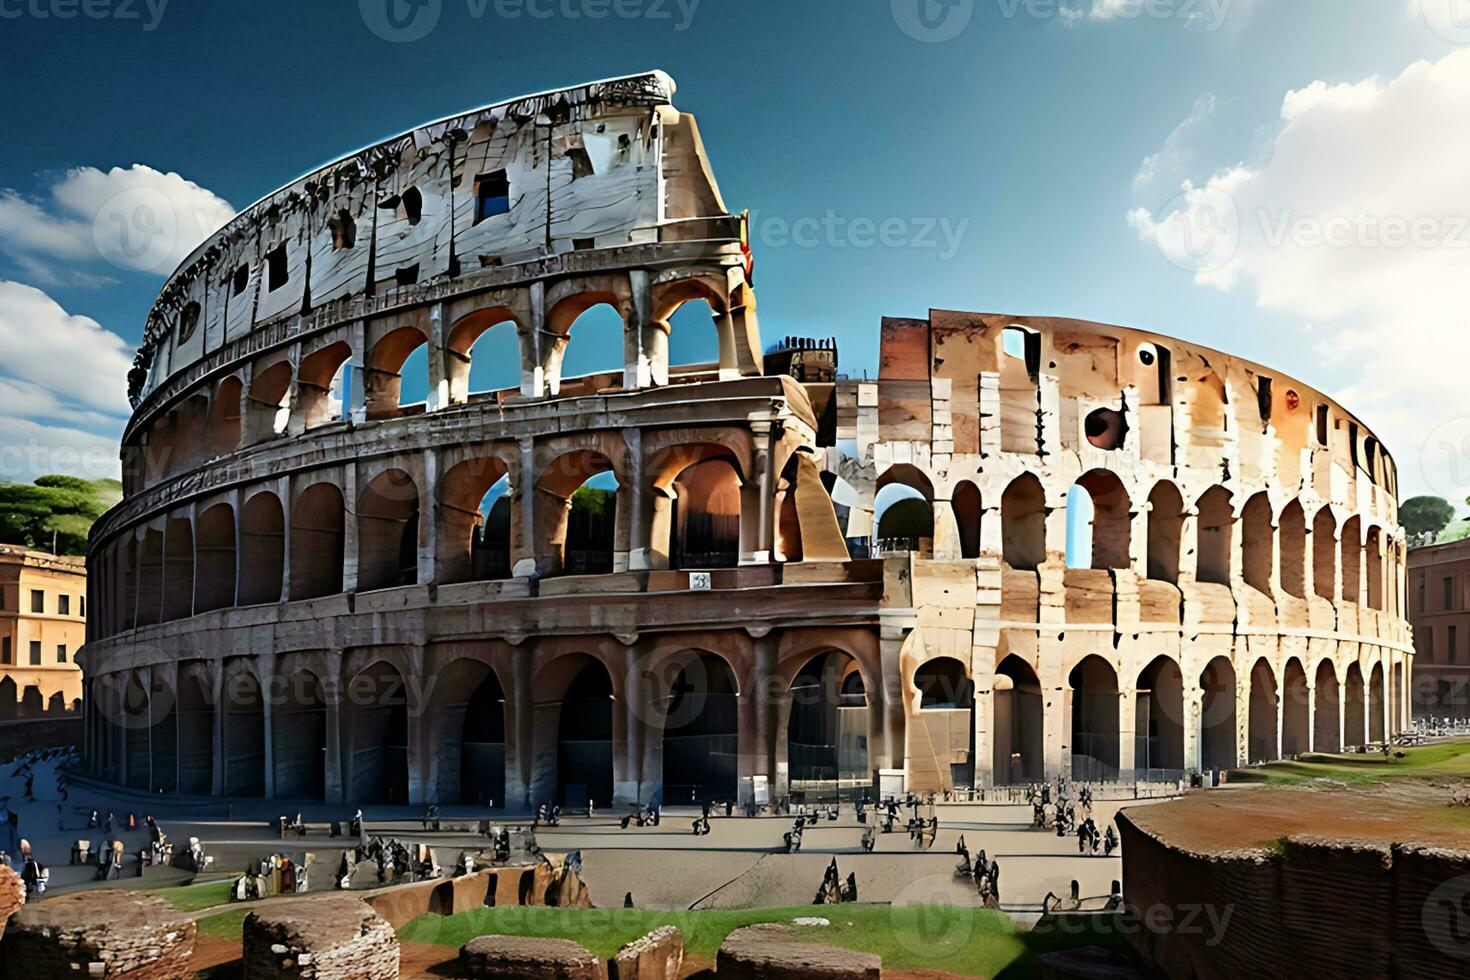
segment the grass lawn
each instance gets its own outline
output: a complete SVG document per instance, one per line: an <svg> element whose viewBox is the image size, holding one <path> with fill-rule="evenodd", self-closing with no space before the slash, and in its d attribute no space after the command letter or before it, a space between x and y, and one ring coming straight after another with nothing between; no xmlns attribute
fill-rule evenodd
<svg viewBox="0 0 1470 980"><path fill-rule="evenodd" d="M934 969L967 976L1017 977L1034 975L1037 955L1053 950L1091 945L1122 948L1120 936L1051 931L1044 934L1019 930L1006 915L988 910L941 906L892 908L884 905L856 905L833 907L807 906L789 909L674 911L613 909L571 910L537 907L480 908L453 917L423 916L399 930L400 940L456 948L478 936L489 934L536 936L572 939L599 956L612 957L621 946L660 926L675 925L682 931L687 955L711 961L728 933L742 926L766 922L788 923L800 915L829 918L831 926L798 929L802 939L881 955L885 969Z"/></svg>
<svg viewBox="0 0 1470 980"><path fill-rule="evenodd" d="M1340 755L1315 753L1303 756L1294 761L1270 763L1264 766L1231 773L1231 780L1247 782L1264 782L1275 785L1293 785L1313 779L1326 778L1352 784L1406 776L1419 777L1449 777L1470 778L1470 740L1396 750L1404 752L1404 758L1386 758L1380 753Z"/></svg>
<svg viewBox="0 0 1470 980"><path fill-rule="evenodd" d="M181 886L149 890L148 894L164 899L181 911L193 912L212 907L228 904L233 884L229 879Z"/></svg>

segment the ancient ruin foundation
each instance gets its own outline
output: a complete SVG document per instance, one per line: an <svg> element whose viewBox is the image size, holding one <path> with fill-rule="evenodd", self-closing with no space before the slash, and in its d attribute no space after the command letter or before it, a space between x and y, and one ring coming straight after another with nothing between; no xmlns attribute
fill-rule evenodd
<svg viewBox="0 0 1470 980"><path fill-rule="evenodd" d="M269 904L250 913L244 922L242 966L244 980L394 980L399 976L399 943L392 926L357 896L343 894Z"/></svg>
<svg viewBox="0 0 1470 980"><path fill-rule="evenodd" d="M744 221L723 203L693 118L673 108L673 81L658 72L529 97L431 124L320 169L262 199L202 245L167 283L151 315L132 381L136 409L123 439L126 499L95 525L91 540L86 759L97 777L149 791L361 803L490 802L514 806L835 794L1017 783L1065 773L1086 779L1154 779L1382 739L1405 724L1411 660L1395 462L1369 429L1330 397L1264 366L1148 331L1072 320L937 311L922 319L884 319L878 379L842 377L835 343L791 339L763 354ZM621 320L622 370L564 377L565 355L597 308ZM716 361L671 366L668 339L678 310L707 309ZM518 352L519 385L472 392L471 369L493 335ZM426 402L406 404L403 370L419 362Z"/></svg>
<svg viewBox="0 0 1470 980"><path fill-rule="evenodd" d="M0 955L4 958L5 976L30 980L73 980L77 977L100 978L107 980L186 980L196 973L189 963L194 951L196 932L195 922L165 901L133 891L117 889L74 893L23 906L6 924Z"/></svg>

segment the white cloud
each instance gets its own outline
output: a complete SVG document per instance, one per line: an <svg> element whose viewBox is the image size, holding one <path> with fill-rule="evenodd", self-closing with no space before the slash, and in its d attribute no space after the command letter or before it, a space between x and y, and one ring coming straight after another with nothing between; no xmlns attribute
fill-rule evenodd
<svg viewBox="0 0 1470 980"><path fill-rule="evenodd" d="M48 188L49 200L28 198L13 190L0 191L0 246L14 257L37 256L74 262L100 259L124 270L169 274L190 252L234 215L233 207L214 193L174 173L163 173L139 163L127 168L115 167L106 172L88 166L71 170Z"/></svg>
<svg viewBox="0 0 1470 980"><path fill-rule="evenodd" d="M1207 31L1213 32L1223 27L1233 11L1238 11L1241 18L1256 0L1073 0L1065 1L1059 10L1062 21L1069 25L1086 22L1103 23L1140 20L1171 20L1200 25Z"/></svg>
<svg viewBox="0 0 1470 980"><path fill-rule="evenodd" d="M1162 149L1144 159L1134 179L1135 192L1144 192L1160 180L1169 179L1178 180L1193 159L1190 137L1195 129L1216 111L1217 105L1215 97L1211 94L1206 94L1195 101L1190 113L1168 136Z"/></svg>
<svg viewBox="0 0 1470 980"><path fill-rule="evenodd" d="M130 410L126 395L127 374L134 355L127 343L88 317L69 314L47 294L29 285L0 280L0 376L0 479L24 479L55 472L95 477L118 475L117 445Z"/></svg>
<svg viewBox="0 0 1470 980"><path fill-rule="evenodd" d="M1128 223L1204 286L1248 291L1260 307L1312 321L1320 357L1343 382L1336 394L1382 436L1399 461L1403 489L1429 488L1456 499L1470 493L1470 401L1466 401L1463 362L1466 311L1470 309L1470 129L1470 49L1460 49L1433 63L1418 62L1387 83L1373 77L1353 84L1314 83L1283 97L1280 126L1269 162L1254 167L1234 166L1197 185L1186 182L1180 195L1156 217L1139 209L1128 214Z"/></svg>

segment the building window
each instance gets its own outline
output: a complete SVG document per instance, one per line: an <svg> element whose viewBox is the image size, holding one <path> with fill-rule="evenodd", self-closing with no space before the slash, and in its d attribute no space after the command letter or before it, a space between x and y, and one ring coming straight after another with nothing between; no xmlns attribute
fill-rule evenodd
<svg viewBox="0 0 1470 980"><path fill-rule="evenodd" d="M510 187L506 171L500 170L481 175L476 178L476 201L475 224L495 215L508 213L510 209Z"/></svg>
<svg viewBox="0 0 1470 980"><path fill-rule="evenodd" d="M1443 594L1443 610L1450 610L1454 608L1453 593L1453 587L1454 581L1452 577L1445 577L1442 582Z"/></svg>
<svg viewBox="0 0 1470 980"><path fill-rule="evenodd" d="M286 285L289 280L286 245L283 243L267 253L265 257L267 268L267 291L274 291Z"/></svg>
<svg viewBox="0 0 1470 980"><path fill-rule="evenodd" d="M329 220L328 224L332 237L334 250L342 250L354 248L357 231L355 221L349 212L344 209L340 209L336 217Z"/></svg>
<svg viewBox="0 0 1470 980"><path fill-rule="evenodd" d="M249 283L249 274L250 270L248 265L240 265L232 276L232 291L233 295L238 296L245 292Z"/></svg>
<svg viewBox="0 0 1470 980"><path fill-rule="evenodd" d="M37 640L31 640L29 646L29 661L30 665L35 666L41 665L41 641Z"/></svg>
<svg viewBox="0 0 1470 980"><path fill-rule="evenodd" d="M65 644L57 644L57 664L64 664L68 662L68 652Z"/></svg>
<svg viewBox="0 0 1470 980"><path fill-rule="evenodd" d="M12 662L12 642L11 637L7 636L0 639L0 664L10 665Z"/></svg>
<svg viewBox="0 0 1470 980"><path fill-rule="evenodd" d="M1452 664L1456 663L1458 659L1457 628L1454 624L1448 627L1447 648L1447 663Z"/></svg>
<svg viewBox="0 0 1470 980"><path fill-rule="evenodd" d="M86 613L86 601L85 596L79 596L79 616L85 617Z"/></svg>
<svg viewBox="0 0 1470 980"><path fill-rule="evenodd" d="M70 615L70 595L63 594L58 597L58 614L64 616Z"/></svg>
<svg viewBox="0 0 1470 980"><path fill-rule="evenodd" d="M44 591L32 589L31 592L31 612L35 614L43 614L45 610L44 607Z"/></svg>

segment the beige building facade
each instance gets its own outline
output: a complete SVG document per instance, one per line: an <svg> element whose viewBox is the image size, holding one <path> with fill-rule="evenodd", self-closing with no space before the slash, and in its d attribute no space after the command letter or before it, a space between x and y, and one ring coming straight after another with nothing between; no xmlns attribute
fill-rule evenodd
<svg viewBox="0 0 1470 980"><path fill-rule="evenodd" d="M91 533L86 757L97 776L151 791L333 801L539 804L848 795L1015 783L1064 774L1092 780L1158 779L1382 739L1405 724L1411 659L1394 462L1366 426L1330 397L1266 367L1149 331L1071 320L933 310L927 318L883 320L879 379L842 378L835 343L795 339L763 352L744 219L725 207L692 117L673 108L673 80L658 72L529 97L430 124L312 173L244 211L185 262L156 303L131 382L135 412L123 439L125 498ZM561 366L587 312L609 306L622 321L622 370L565 378ZM719 356L709 364L671 365L668 339L677 311L704 309ZM496 330L517 350L519 385L475 392L470 368ZM406 404L402 372L425 363L428 400Z"/></svg>
<svg viewBox="0 0 1470 980"><path fill-rule="evenodd" d="M1415 646L1414 717L1470 719L1470 539L1418 548L1408 552L1408 596Z"/></svg>
<svg viewBox="0 0 1470 980"><path fill-rule="evenodd" d="M86 638L86 569L82 558L59 556L14 546L0 546L0 717L33 716L43 711L77 710L82 693L82 673L76 658Z"/></svg>

